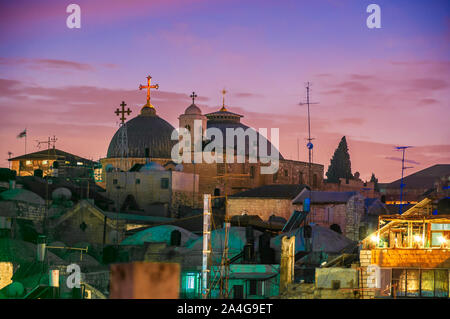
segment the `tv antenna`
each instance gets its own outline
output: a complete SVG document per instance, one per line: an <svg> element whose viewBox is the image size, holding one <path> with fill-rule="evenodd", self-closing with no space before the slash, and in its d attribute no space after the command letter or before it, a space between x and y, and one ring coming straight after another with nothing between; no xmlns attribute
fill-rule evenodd
<svg viewBox="0 0 450 319"><path fill-rule="evenodd" d="M306 102L300 102L299 104L300 106L307 105L308 125L308 139L307 137L308 142L307 144L309 159L308 164L309 162L309 168L308 175L309 185L311 188L312 180L311 182L312 176L311 168L312 162L312 155L313 147L312 140L315 139L311 137L310 109L310 105L313 104L320 104L317 102L310 102L310 95L311 83L307 82L305 88L306 86Z"/></svg>
<svg viewBox="0 0 450 319"><path fill-rule="evenodd" d="M405 153L406 149L413 147L411 146L399 146L395 148L402 151L402 160L401 158L402 164L401 180L400 185L400 199L399 212L400 216L402 214L403 198L403 189L405 185L403 182L404 175L404 171L409 168L414 168L410 166L408 167L405 166Z"/></svg>

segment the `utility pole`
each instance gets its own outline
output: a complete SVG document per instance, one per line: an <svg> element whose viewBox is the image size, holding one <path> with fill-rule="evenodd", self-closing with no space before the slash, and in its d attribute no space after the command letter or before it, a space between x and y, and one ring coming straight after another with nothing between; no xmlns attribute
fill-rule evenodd
<svg viewBox="0 0 450 319"><path fill-rule="evenodd" d="M399 212L400 216L402 214L403 198L403 189L405 185L403 182L404 172L405 169L411 168L413 167L405 167L404 162L405 164L405 151L407 148L411 148L411 146L400 146L395 148L398 150L401 150L402 152L402 169L401 174L400 193L400 199Z"/></svg>
<svg viewBox="0 0 450 319"><path fill-rule="evenodd" d="M308 127L308 136L307 140L308 140L307 146L308 150L308 176L309 186L311 189L312 185L312 155L313 145L311 141L315 138L311 138L311 131L310 110L310 105L313 104L319 104L316 102L310 102L310 91L311 83L307 81L306 86L306 102L300 102L299 104L300 106L307 105Z"/></svg>
<svg viewBox="0 0 450 319"><path fill-rule="evenodd" d="M46 225L47 217L49 206L49 189L48 184L50 172L50 146L52 145L55 157L56 158L55 148L55 144L57 140L56 136L54 134L53 138L48 137L48 141L37 141L37 146L39 149L41 144L47 144L47 163L46 184L46 196L45 201L46 199L45 211L43 225L43 232L46 236ZM43 176L41 177L44 177L44 169L43 172Z"/></svg>

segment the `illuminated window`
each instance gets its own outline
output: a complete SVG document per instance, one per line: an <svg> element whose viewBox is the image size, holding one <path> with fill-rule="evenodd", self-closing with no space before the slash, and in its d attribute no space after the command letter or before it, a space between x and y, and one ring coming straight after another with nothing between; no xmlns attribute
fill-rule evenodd
<svg viewBox="0 0 450 319"><path fill-rule="evenodd" d="M82 166L83 164L83 162L77 162L78 167L79 166Z"/></svg>
<svg viewBox="0 0 450 319"><path fill-rule="evenodd" d="M195 275L188 275L187 277L187 281L186 288L190 290L196 289L195 288Z"/></svg>
<svg viewBox="0 0 450 319"><path fill-rule="evenodd" d="M43 165L47 165L48 164L48 160L43 160L42 163Z"/></svg>
<svg viewBox="0 0 450 319"><path fill-rule="evenodd" d="M26 165L32 165L32 161L31 160L27 160L26 163Z"/></svg>

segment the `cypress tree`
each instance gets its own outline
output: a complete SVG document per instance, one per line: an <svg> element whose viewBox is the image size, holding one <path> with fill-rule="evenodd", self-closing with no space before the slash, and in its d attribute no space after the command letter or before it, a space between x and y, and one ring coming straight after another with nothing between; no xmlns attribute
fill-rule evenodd
<svg viewBox="0 0 450 319"><path fill-rule="evenodd" d="M374 173L372 173L371 177L370 182L374 182L374 190L378 192L379 192L378 178L376 178Z"/></svg>
<svg viewBox="0 0 450 319"><path fill-rule="evenodd" d="M345 136L343 136L330 162L326 175L329 182L333 182L335 183L339 182L339 178L353 179L353 176L351 172L351 167L350 156L348 152L348 148Z"/></svg>

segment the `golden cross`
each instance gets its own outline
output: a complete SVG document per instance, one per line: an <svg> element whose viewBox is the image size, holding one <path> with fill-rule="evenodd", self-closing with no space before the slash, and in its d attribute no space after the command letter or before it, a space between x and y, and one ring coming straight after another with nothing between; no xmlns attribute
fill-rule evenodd
<svg viewBox="0 0 450 319"><path fill-rule="evenodd" d="M122 107L121 111L118 107L115 112L115 113L117 116L121 115L121 117L119 119L121 120L121 124L124 124L126 119L124 115L125 115L125 112L128 115L130 115L131 111L128 107L126 111L125 109L126 104L127 105L123 100L122 103L119 105Z"/></svg>
<svg viewBox="0 0 450 319"><path fill-rule="evenodd" d="M226 107L225 106L225 95L227 92L224 88L221 92L223 96L223 104L221 110L222 111L227 111Z"/></svg>
<svg viewBox="0 0 450 319"><path fill-rule="evenodd" d="M145 88L147 89L147 103L146 105L150 107L153 107L150 102L150 89L158 89L159 87L159 85L158 84L154 85L151 85L151 81L152 77L149 75L147 78L148 82L146 86L140 85L139 84L139 89L141 90Z"/></svg>

